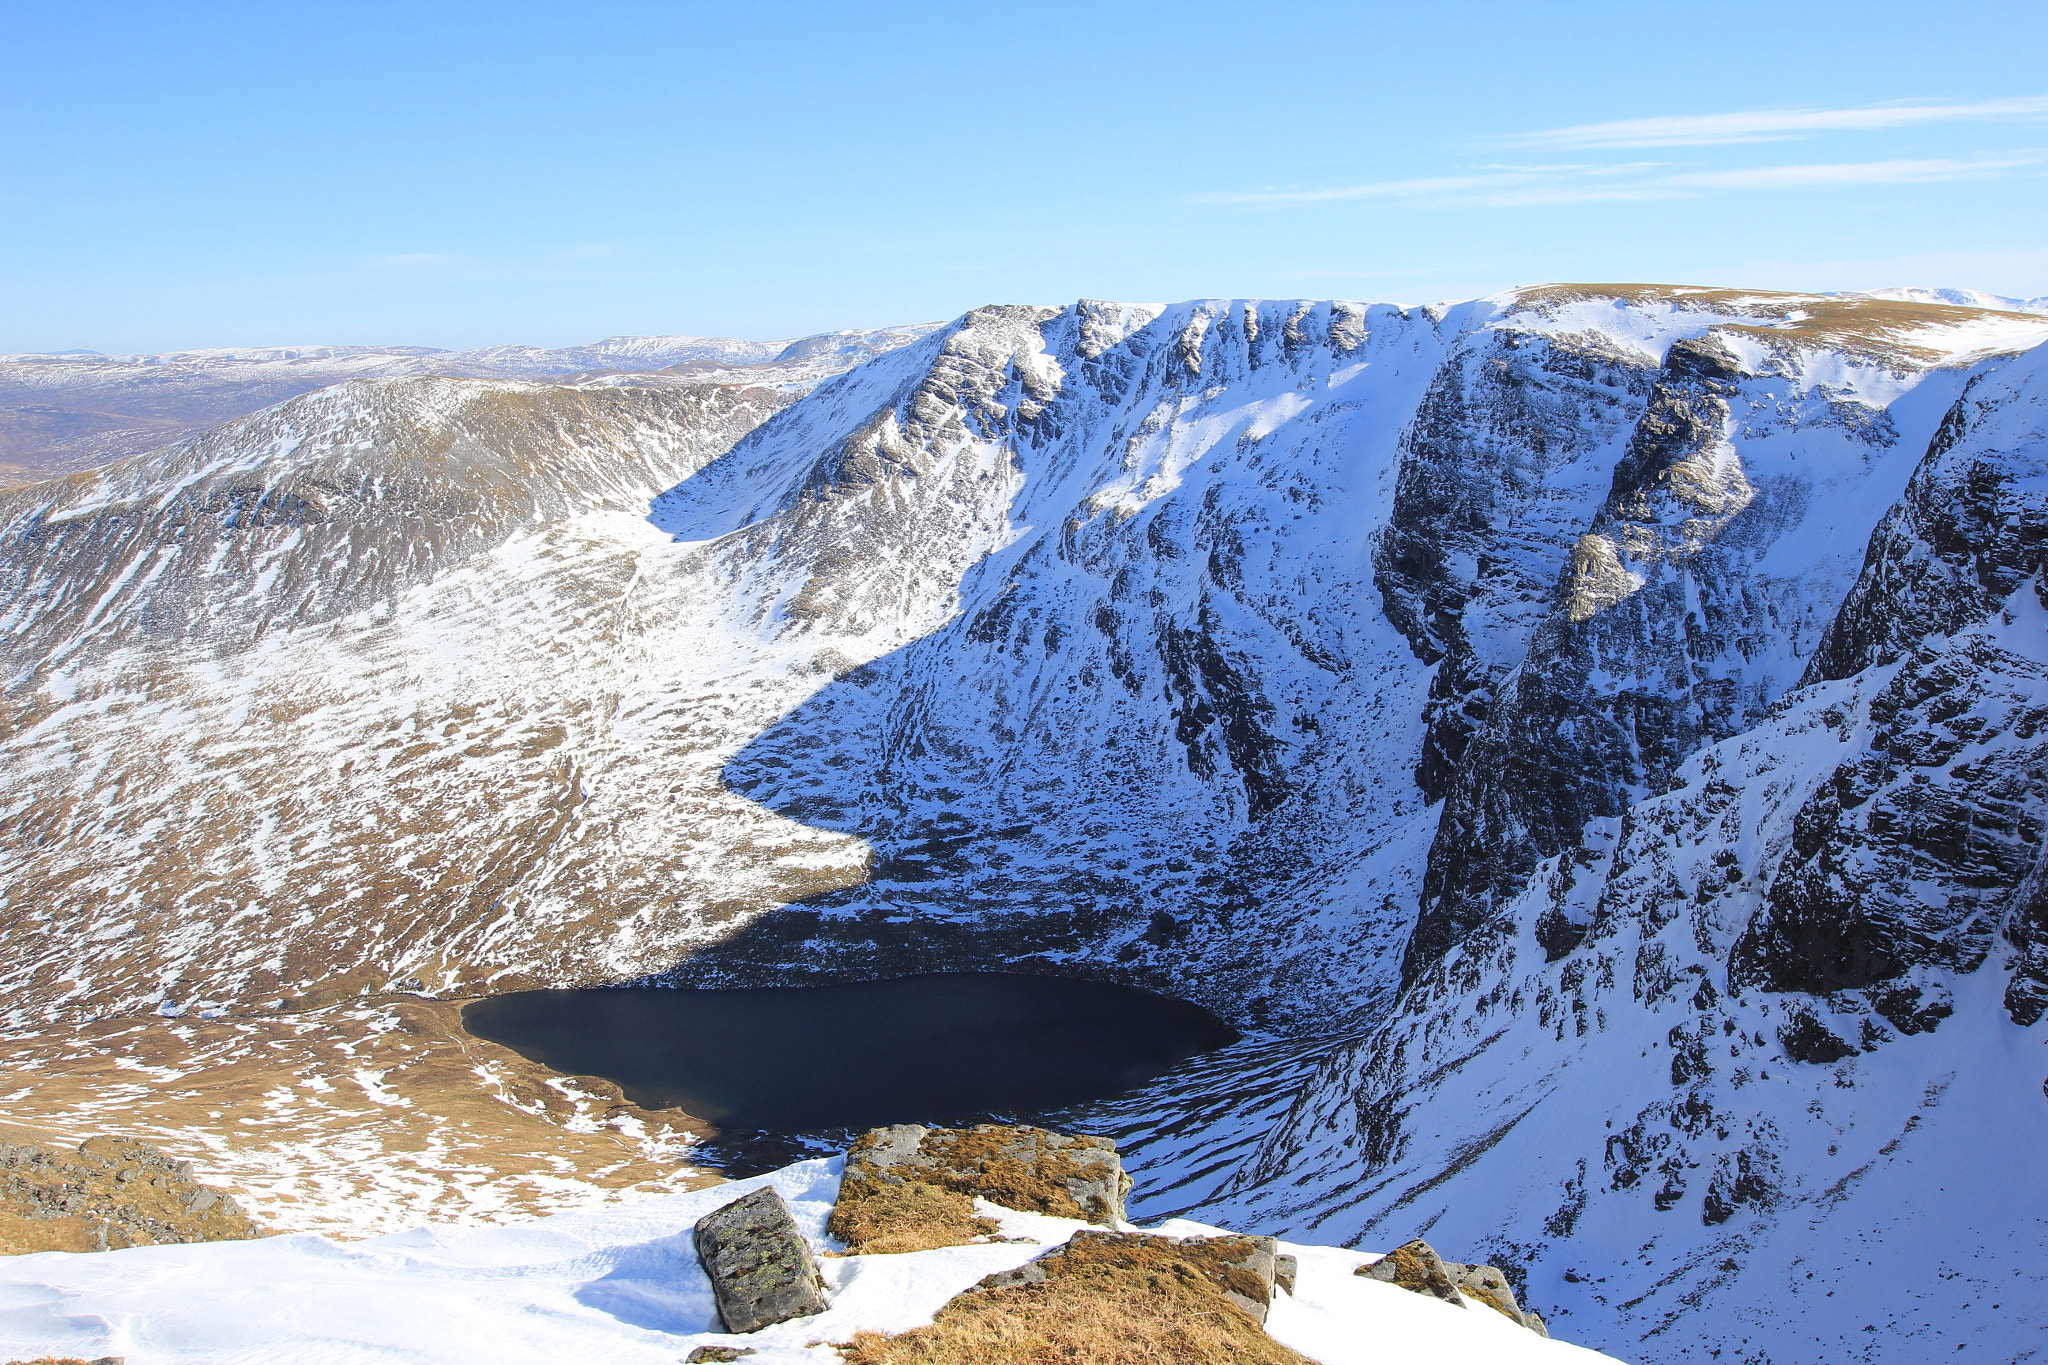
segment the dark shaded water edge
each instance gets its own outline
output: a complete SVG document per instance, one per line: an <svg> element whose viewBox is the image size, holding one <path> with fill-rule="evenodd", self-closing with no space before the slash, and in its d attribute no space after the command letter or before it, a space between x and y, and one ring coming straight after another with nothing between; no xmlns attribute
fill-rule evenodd
<svg viewBox="0 0 2048 1365"><path fill-rule="evenodd" d="M938 973L871 982L730 990L621 989L519 992L474 1002L463 1010L468 1030L562 1073L604 1076L648 1109L679 1108L721 1130L691 1148L691 1162L740 1177L842 1149L865 1128L898 1121L948 1125L989 1121L1066 1127L1085 1106L1144 1086L1189 1060L1238 1042L1238 1032L1199 1006L1129 987L1068 978L987 973Z"/></svg>
<svg viewBox="0 0 2048 1365"><path fill-rule="evenodd" d="M1132 1216L1149 1219L1193 1214L1247 1166L1313 1082L1329 1050L1355 1040L1346 1032L1304 1037L1252 1034L1217 1050L1197 1055L1127 1090L1076 1104L1042 1109L1016 1109L952 1116L946 1127L985 1122L1028 1125L1110 1138L1118 1144L1126 1170L1138 1179L1131 1197ZM765 1173L798 1160L839 1155L863 1129L822 1127L789 1132L722 1131L691 1146L688 1161L736 1178Z"/></svg>

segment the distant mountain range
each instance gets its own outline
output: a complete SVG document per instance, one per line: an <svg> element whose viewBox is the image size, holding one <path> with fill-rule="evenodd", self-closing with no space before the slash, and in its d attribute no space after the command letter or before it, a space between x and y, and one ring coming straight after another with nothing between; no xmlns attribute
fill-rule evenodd
<svg viewBox="0 0 2048 1365"><path fill-rule="evenodd" d="M1851 296L1985 308L1997 310L2041 313L2048 312L2048 296L2025 299L1992 294L1977 290L1894 287Z"/></svg>
<svg viewBox="0 0 2048 1365"><path fill-rule="evenodd" d="M0 492L0 999L14 1035L49 1039L7 1081L21 1117L78 1072L83 1035L208 1038L219 1066L272 1076L263 1031L392 987L444 995L638 980L717 986L992 968L1122 980L1199 1000L1247 1030L1247 1040L1095 1116L1121 1139L1152 1213L1359 1246L1426 1236L1525 1273L1524 1297L1568 1338L1655 1365L1915 1365L1933 1359L2024 1359L2048 1335L2048 1175L2034 1158L2048 1106L2048 315L1960 300L1627 284L1544 286L1434 307L1246 300L996 307L870 340L875 356L821 381L801 355L647 384L385 376L332 385L94 472ZM264 1142L320 1150L322 1107L366 1104L266 1078L235 1122L207 1089L151 1141L206 1143L224 1174ZM100 1124L151 1097L117 1075L95 1091ZM373 1001L317 1026L392 1034ZM429 1154L407 1179L474 1179ZM416 1122L438 1101L403 1072Z"/></svg>
<svg viewBox="0 0 2048 1365"><path fill-rule="evenodd" d="M352 379L417 375L538 380L571 383L670 383L743 378L776 385L811 383L935 329L938 323L825 333L799 339L761 342L692 336L614 337L586 345L560 348L502 345L459 350L398 346L233 347L109 356L87 350L0 355L0 487L88 469L166 445L214 425L303 393ZM2048 298L2020 299L1970 290L1899 287L1850 296L2012 311L2048 312Z"/></svg>
<svg viewBox="0 0 2048 1365"><path fill-rule="evenodd" d="M0 486L91 468L171 443L210 426L310 391L353 379L426 375L587 383L682 383L743 369L754 382L786 385L813 382L934 329L932 325L830 333L794 340L764 342L694 337L614 337L593 344L558 349L505 345L465 350L379 346L249 347L113 356L89 352L0 355Z"/></svg>

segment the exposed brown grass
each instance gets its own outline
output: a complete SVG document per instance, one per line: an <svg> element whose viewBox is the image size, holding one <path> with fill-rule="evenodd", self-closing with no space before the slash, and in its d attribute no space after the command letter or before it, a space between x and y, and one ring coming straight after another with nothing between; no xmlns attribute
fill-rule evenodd
<svg viewBox="0 0 2048 1365"><path fill-rule="evenodd" d="M189 1171L151 1143L97 1135L74 1147L63 1143L16 1144L4 1141L24 1131L17 1124L0 1125L0 1255L49 1251L88 1252L145 1245L248 1239L263 1233L232 1200L199 1184Z"/></svg>
<svg viewBox="0 0 2048 1365"><path fill-rule="evenodd" d="M1063 1250L1040 1261L1048 1277L1041 1283L969 1291L946 1304L931 1325L892 1337L865 1332L837 1348L848 1365L1233 1365L1309 1365L1305 1358L1272 1340L1253 1317L1224 1296L1227 1285L1265 1297L1257 1277L1226 1263L1246 1250L1240 1237L1178 1243L1139 1234L1082 1234Z"/></svg>
<svg viewBox="0 0 2048 1365"><path fill-rule="evenodd" d="M117 1018L0 1038L0 1092L9 1096L0 1142L75 1145L93 1133L135 1137L201 1162L268 1225L359 1236L460 1215L473 1197L462 1171L484 1168L495 1172L494 1190L523 1216L540 1217L619 1189L663 1193L715 1184L719 1178L642 1147L614 1123L669 1139L710 1129L677 1110L649 1111L633 1105L608 1081L580 1079L568 1093L549 1084L556 1073L461 1028L461 1003L379 995L320 1012L166 1021ZM352 1076L364 1068L383 1074L404 1105L363 1104ZM369 1201L400 1187L406 1191L389 1224L356 1221ZM140 1088L134 1078L142 1069L167 1078ZM565 1192L564 1176L581 1188Z"/></svg>
<svg viewBox="0 0 2048 1365"><path fill-rule="evenodd" d="M97 1244L93 1236L95 1225L87 1219L77 1216L39 1220L0 1210L0 1256L40 1253L49 1251L86 1252L97 1250Z"/></svg>
<svg viewBox="0 0 2048 1365"><path fill-rule="evenodd" d="M831 1231L856 1255L907 1253L961 1245L995 1234L1000 1228L995 1220L975 1215L970 1196L924 1182L875 1186L853 1201L842 1199L833 1212Z"/></svg>
<svg viewBox="0 0 2048 1365"><path fill-rule="evenodd" d="M1093 1221L1107 1217L1107 1208L1083 1208L1072 1193L1069 1179L1087 1182L1100 1177L1099 1169L1076 1161L1059 1148L1046 1145L1020 1156L1015 1150L1020 1130L988 1125L967 1129L934 1129L925 1139L920 1150L949 1168L970 1172L975 1193L1002 1207Z"/></svg>

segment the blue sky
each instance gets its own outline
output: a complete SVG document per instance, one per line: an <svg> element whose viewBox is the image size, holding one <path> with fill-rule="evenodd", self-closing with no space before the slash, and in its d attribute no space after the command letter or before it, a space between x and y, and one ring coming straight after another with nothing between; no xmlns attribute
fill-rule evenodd
<svg viewBox="0 0 2048 1365"><path fill-rule="evenodd" d="M1222 4L560 3L347 0L3 2L0 52L0 351L342 342L565 344L614 334L689 333L765 338L951 316L981 303L1254 295L1428 301L1546 280L1649 280L1832 290L1912 283L2048 295L2048 7L2037 3Z"/></svg>

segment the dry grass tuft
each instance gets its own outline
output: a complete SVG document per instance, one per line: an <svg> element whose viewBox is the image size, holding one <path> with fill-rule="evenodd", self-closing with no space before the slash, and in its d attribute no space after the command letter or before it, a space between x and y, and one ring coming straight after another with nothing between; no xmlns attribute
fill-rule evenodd
<svg viewBox="0 0 2048 1365"><path fill-rule="evenodd" d="M32 1219L0 1208L0 1257L53 1251L90 1252L98 1247L93 1235L96 1226L90 1219L74 1216L50 1219Z"/></svg>
<svg viewBox="0 0 2048 1365"><path fill-rule="evenodd" d="M1165 1365L1309 1365L1305 1358L1272 1340L1256 1320L1224 1295L1231 1276L1247 1273L1225 1264L1245 1239L1219 1238L1216 1247L1136 1234L1079 1236L1063 1251L1037 1261L1047 1274L1045 1282L967 1292L945 1305L931 1325L892 1337L865 1332L837 1348L848 1365Z"/></svg>
<svg viewBox="0 0 2048 1365"><path fill-rule="evenodd" d="M998 1232L997 1221L974 1214L972 1200L965 1194L922 1182L876 1186L855 1201L843 1201L835 1207L831 1232L848 1245L849 1254L862 1255L907 1253L963 1245Z"/></svg>

